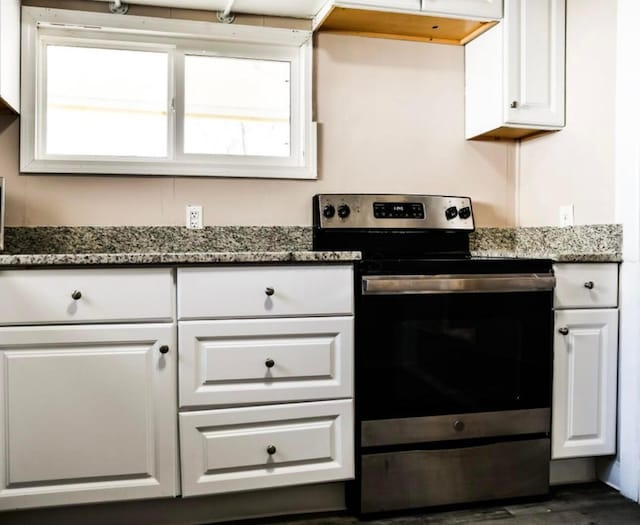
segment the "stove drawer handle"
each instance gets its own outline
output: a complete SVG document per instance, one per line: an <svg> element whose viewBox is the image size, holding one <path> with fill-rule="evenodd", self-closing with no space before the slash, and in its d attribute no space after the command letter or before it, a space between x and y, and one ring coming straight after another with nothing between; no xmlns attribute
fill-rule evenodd
<svg viewBox="0 0 640 525"><path fill-rule="evenodd" d="M362 281L362 295L430 294L477 293L537 292L553 290L556 281L553 276L546 274L461 274L457 275L407 275L385 276L363 276Z"/></svg>

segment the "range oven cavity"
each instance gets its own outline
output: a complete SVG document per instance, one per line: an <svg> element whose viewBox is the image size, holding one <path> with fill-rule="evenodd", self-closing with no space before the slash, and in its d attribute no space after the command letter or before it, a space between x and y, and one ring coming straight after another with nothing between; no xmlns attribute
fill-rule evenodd
<svg viewBox="0 0 640 525"><path fill-rule="evenodd" d="M314 204L314 248L363 250L363 260L357 265L355 292L355 327L356 479L351 488L351 505L356 512L369 513L501 498L547 494L549 486L551 380L552 370L553 277L549 260L473 259L467 250L473 225L470 199L456 197L359 195L354 199L344 195L316 197ZM380 202L412 202L410 210L418 210L416 203L425 203L424 210L442 210L443 216L422 227L406 224L397 228L388 217L380 224ZM322 202L353 203L361 215L350 229L347 216L335 228L329 220L321 221ZM471 220L463 229L458 215L456 228L446 228L452 201L468 207Z"/></svg>

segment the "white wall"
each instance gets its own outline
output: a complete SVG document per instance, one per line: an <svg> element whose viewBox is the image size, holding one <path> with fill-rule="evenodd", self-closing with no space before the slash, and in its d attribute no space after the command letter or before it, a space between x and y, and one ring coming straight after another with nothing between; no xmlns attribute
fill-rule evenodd
<svg viewBox="0 0 640 525"><path fill-rule="evenodd" d="M517 170L518 186L517 199L519 203L516 222L523 226L558 225L560 205L574 204L576 224L610 223L615 221L614 147L616 65L616 0L567 0L566 89L566 127L563 131L521 142L520 161Z"/></svg>
<svg viewBox="0 0 640 525"><path fill-rule="evenodd" d="M15 225L183 225L185 205L191 203L204 205L204 220L206 225L311 224L311 196L321 192L390 192L460 194L474 198L477 223L482 226L508 226L514 223L513 144L496 142L465 142L464 137L464 88L463 47L321 34L315 41L315 82L316 114L319 125L319 181L309 181L167 177L54 176L18 175L18 122L3 131L0 123L0 175L8 178L7 224ZM172 17L174 10L155 8L148 14L139 7L137 13ZM92 8L107 9L101 2L59 2L74 7L90 4ZM31 4L53 5L50 0L29 0Z"/></svg>

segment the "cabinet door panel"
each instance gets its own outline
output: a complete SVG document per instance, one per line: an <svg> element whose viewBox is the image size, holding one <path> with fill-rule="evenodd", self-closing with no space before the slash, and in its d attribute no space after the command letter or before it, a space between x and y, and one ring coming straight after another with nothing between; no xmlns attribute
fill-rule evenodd
<svg viewBox="0 0 640 525"><path fill-rule="evenodd" d="M564 102L565 84L564 80L565 58L565 0L508 0L505 4L505 45L507 74L505 107L507 123L549 126L564 126Z"/></svg>
<svg viewBox="0 0 640 525"><path fill-rule="evenodd" d="M133 326L129 325L95 326L8 328L0 329L0 392L3 402L0 406L0 509L175 495L176 450L175 393L175 326L171 324ZM160 354L160 345L168 345L174 353Z"/></svg>
<svg viewBox="0 0 640 525"><path fill-rule="evenodd" d="M614 309L601 310L565 310L556 312L556 331L554 345L554 377L552 437L552 459L611 454L615 453L618 322L618 311Z"/></svg>

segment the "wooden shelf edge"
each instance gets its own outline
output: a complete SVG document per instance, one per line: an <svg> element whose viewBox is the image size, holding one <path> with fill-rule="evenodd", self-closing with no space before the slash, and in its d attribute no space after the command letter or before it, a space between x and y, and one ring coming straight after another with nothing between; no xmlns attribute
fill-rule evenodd
<svg viewBox="0 0 640 525"><path fill-rule="evenodd" d="M440 17L418 13L380 11L347 7L334 6L319 16L314 24L314 30L328 33L408 41L434 43L450 45L464 45L486 31L498 22L493 21Z"/></svg>
<svg viewBox="0 0 640 525"><path fill-rule="evenodd" d="M504 126L489 131L473 137L469 137L465 140L484 141L509 140L526 140L540 136L560 131L563 128L555 129L525 128L517 127Z"/></svg>

